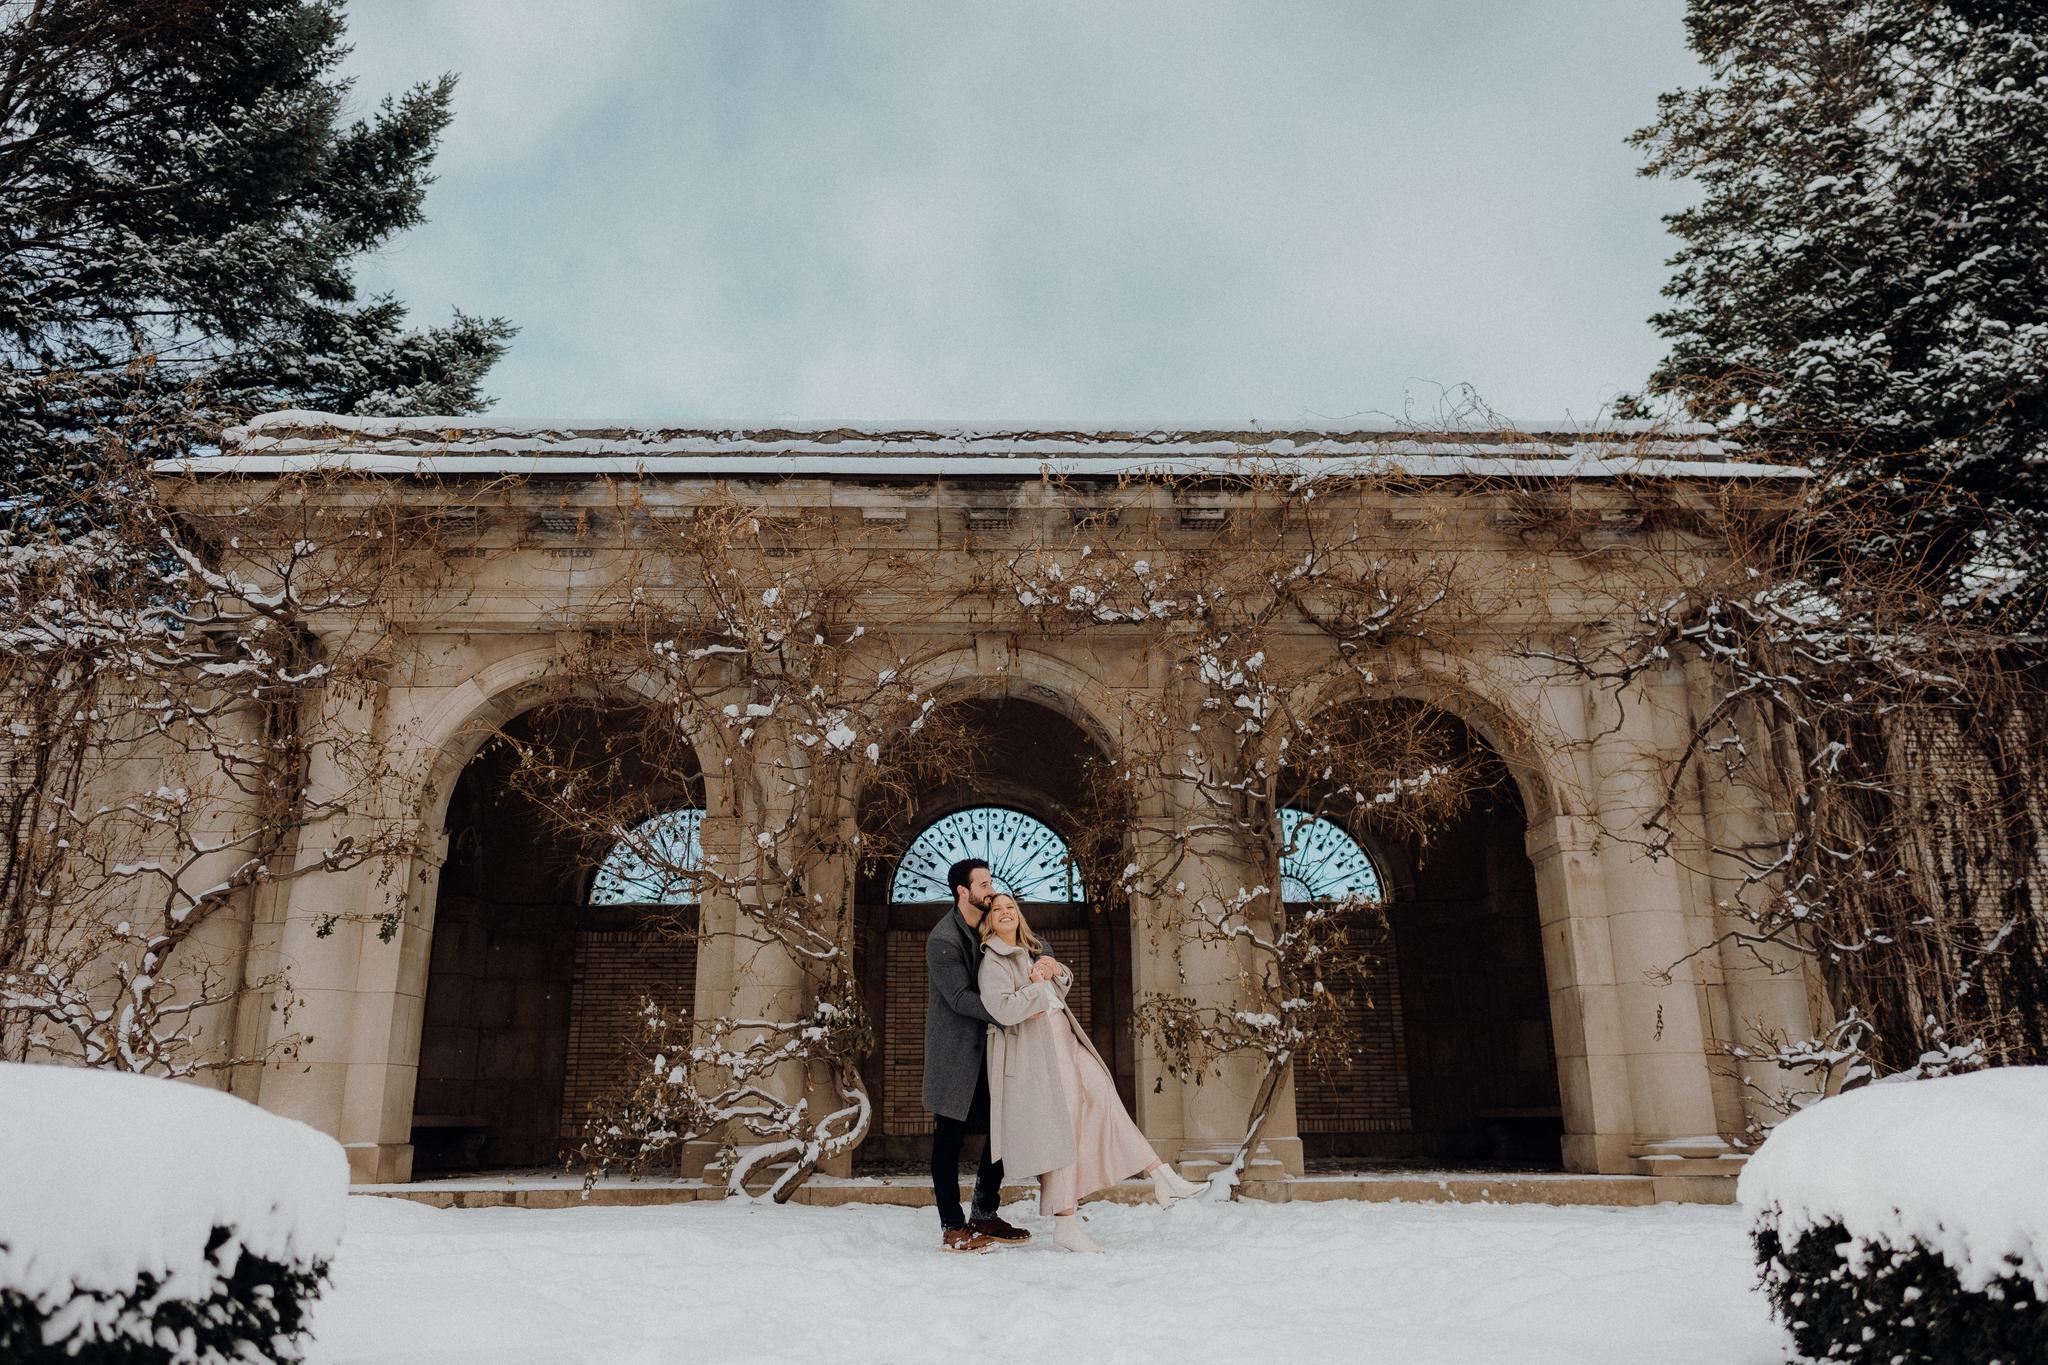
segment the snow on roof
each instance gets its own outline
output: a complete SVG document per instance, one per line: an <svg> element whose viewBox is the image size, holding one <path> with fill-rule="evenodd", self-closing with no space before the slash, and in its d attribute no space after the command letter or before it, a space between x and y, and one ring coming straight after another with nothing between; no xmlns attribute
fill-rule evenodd
<svg viewBox="0 0 2048 1365"><path fill-rule="evenodd" d="M163 472L269 474L322 470L431 475L516 473L537 475L646 474L848 477L1016 477L1259 472L1465 474L1595 478L1626 474L1672 477L1750 477L1798 474L1794 469L1740 462L1709 425L1642 422L1451 423L1421 431L1386 421L1278 428L1073 428L1039 425L798 424L664 427L507 421L473 417L350 417L304 410L263 415L224 433L222 454L161 463Z"/></svg>

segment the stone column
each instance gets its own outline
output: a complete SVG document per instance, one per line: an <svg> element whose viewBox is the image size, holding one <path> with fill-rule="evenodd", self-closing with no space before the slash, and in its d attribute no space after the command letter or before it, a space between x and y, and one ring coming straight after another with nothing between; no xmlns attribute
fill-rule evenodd
<svg viewBox="0 0 2048 1365"><path fill-rule="evenodd" d="M857 860L852 850L857 823L851 775L844 775L844 784L816 818L827 825L826 837L840 851L818 860L803 889L818 928L832 936L845 956L843 963L850 984L857 987L856 901ZM840 1109L844 1102L826 1070L822 1068L810 1079L808 1094L813 1114L821 1118ZM820 1173L845 1178L853 1174L853 1152L846 1152L821 1164ZM880 1098L871 1094L870 1134L880 1119Z"/></svg>
<svg viewBox="0 0 2048 1365"><path fill-rule="evenodd" d="M1604 892L1620 1026L1619 1046L1627 1064L1636 1143L1709 1135L1717 1131L1705 1037L1692 962L1689 906L1681 870L1670 856L1651 857L1644 823L1662 800L1668 759L1677 752L1671 719L1683 702L1674 687L1655 684L1635 689L1620 715L1594 713L1606 704L1588 695L1601 830L1597 858Z"/></svg>
<svg viewBox="0 0 2048 1365"><path fill-rule="evenodd" d="M810 984L803 969L782 942L760 927L748 909L775 895L780 888L745 885L708 895L703 910L705 922L731 927L718 935L729 983L725 998L736 1017L769 1020L792 1018L809 1007ZM782 829L791 802L802 797L784 793L762 796L763 809L751 809L744 797L734 802L741 807L738 816L706 818L703 841L707 867L723 867L729 879L754 881L764 850L758 841L762 832ZM785 1065L759 1083L762 1089L787 1101L802 1098L806 1084L805 1067ZM764 735L756 742L755 761L764 771L777 757L773 742ZM700 995L698 1018L712 1017L718 1007ZM737 790L768 791L773 778ZM700 948L700 985L703 977L703 954Z"/></svg>
<svg viewBox="0 0 2048 1365"><path fill-rule="evenodd" d="M1588 1173L1622 1173L1629 1170L1629 1149L1635 1132L1631 1086L1598 844L1598 826L1584 817L1554 816L1530 821L1526 844L1537 880L1539 917L1564 1122L1563 1159L1566 1170Z"/></svg>
<svg viewBox="0 0 2048 1365"><path fill-rule="evenodd" d="M1242 1140L1264 1068L1263 1055L1241 1054L1225 1058L1198 1083L1183 1084L1180 1159L1190 1178L1199 1180L1220 1167ZM1242 854L1220 830L1217 834L1188 833L1186 854L1163 907L1169 920L1176 914L1173 897L1213 913L1239 890L1258 884L1262 872L1245 864ZM1241 945L1201 942L1161 935L1164 950L1178 949L1178 971L1172 992L1226 1012L1245 1006L1243 974L1252 964L1251 951ZM1291 1103L1282 1095L1246 1170L1247 1179L1273 1179L1301 1168L1300 1143L1291 1123ZM1197 795L1187 783L1177 783L1169 790L1177 808L1172 828L1198 831L1210 818L1199 809Z"/></svg>
<svg viewBox="0 0 2048 1365"><path fill-rule="evenodd" d="M1183 1142L1186 1105L1182 1081L1169 1073L1150 1036L1140 1032L1134 1039L1135 1121L1162 1156L1177 1159ZM1180 966L1165 907L1157 897L1134 893L1130 898L1133 1011L1148 997L1184 993L1179 976ZM1132 840L1132 857L1141 866L1160 866L1172 853L1168 819L1158 808L1150 806L1139 814Z"/></svg>
<svg viewBox="0 0 2048 1365"><path fill-rule="evenodd" d="M1729 779L1715 777L1702 784L1698 815L1702 829L1700 859L1711 904L1700 907L1707 935L1720 940L1715 948L1727 1018L1721 1030L1727 1043L1753 1046L1757 1028L1777 1029L1797 1038L1813 1032L1810 983L1804 958L1779 944L1742 944L1726 936L1744 927L1740 916L1720 909L1740 893L1741 868L1715 850L1770 848L1781 836L1760 790L1735 786ZM1777 1116L1761 1104L1761 1096L1787 1088L1789 1076L1769 1061L1743 1060L1728 1069L1743 1082L1733 1098L1738 1124L1754 1118L1773 1122ZM1689 674L1695 715L1713 704L1712 678L1701 668ZM1771 761L1764 736L1751 734L1749 741L1754 763L1767 764Z"/></svg>
<svg viewBox="0 0 2048 1365"><path fill-rule="evenodd" d="M342 871L310 873L288 885L276 963L300 1004L290 1019L272 1015L271 1040L302 1037L295 1059L272 1063L261 1080L260 1095L264 1107L318 1127L343 1142L355 1182L402 1181L410 1177L409 1117L415 1076L420 999L396 995L401 949L380 937L374 915L405 908L401 894L412 889L403 877L387 882L388 868L373 860ZM306 719L311 745L306 782L308 802L354 800L357 808L302 830L297 865L313 863L345 838L374 841L396 813L397 793L365 789L335 756L336 745L387 742L389 693L381 682L344 695L328 691Z"/></svg>
<svg viewBox="0 0 2048 1365"><path fill-rule="evenodd" d="M703 1037L701 1022L736 1012L734 935L738 916L737 901L714 879L705 879L699 907L693 1012L700 1042ZM700 843L708 867L717 870L737 867L741 849L741 821L729 814L707 814L701 825ZM681 1166L685 1176L700 1176L721 1145L721 1139L715 1134L686 1143Z"/></svg>
<svg viewBox="0 0 2048 1365"><path fill-rule="evenodd" d="M265 1017L264 1007L245 990L249 982L263 978L250 967L264 959L268 938L262 921L279 888L261 883L192 921L188 937L164 966L171 975L213 976L213 1003L195 1009L182 1027L201 1052L224 1058L262 1055L268 1028L249 1026ZM179 883L189 890L220 884L232 876L252 850L248 838L271 821L255 813L235 791L205 745L185 753L174 743L167 746L150 745L105 773L108 789L121 795L166 785L182 787L193 795L188 848L213 848L179 869ZM266 744L261 707L241 700L215 717L217 730L231 745L252 748ZM236 1067L206 1079L252 1099L257 1073ZM124 857L158 859L177 867L182 856L178 840L168 850L146 839ZM234 991L223 996L220 988L231 981ZM143 887L145 902L155 888Z"/></svg>

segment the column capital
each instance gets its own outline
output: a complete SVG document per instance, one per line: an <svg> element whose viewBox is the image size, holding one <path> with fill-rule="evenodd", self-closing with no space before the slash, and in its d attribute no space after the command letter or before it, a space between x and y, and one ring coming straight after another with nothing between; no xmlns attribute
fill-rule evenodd
<svg viewBox="0 0 2048 1365"><path fill-rule="evenodd" d="M1533 863L1558 854L1571 853L1591 854L1599 850L1602 834L1599 822L1590 816L1575 814L1560 814L1533 818L1528 823L1525 834L1525 846Z"/></svg>

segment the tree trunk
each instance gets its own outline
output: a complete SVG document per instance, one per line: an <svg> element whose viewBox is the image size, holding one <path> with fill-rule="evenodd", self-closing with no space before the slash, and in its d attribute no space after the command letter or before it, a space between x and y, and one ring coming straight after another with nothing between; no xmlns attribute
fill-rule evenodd
<svg viewBox="0 0 2048 1365"><path fill-rule="evenodd" d="M772 1202L785 1204L825 1159L856 1148L865 1138L871 1126L873 1107L857 1065L835 1066L840 1097L847 1102L846 1107L829 1116L820 1124L818 1138L795 1168L776 1182L771 1191ZM852 1114L852 1126L842 1137L832 1137L827 1134L833 1121L846 1114Z"/></svg>
<svg viewBox="0 0 2048 1365"><path fill-rule="evenodd" d="M1249 1113L1246 1132L1226 1168L1228 1196L1232 1201L1240 1197L1244 1170L1260 1141L1281 1085L1291 1069L1293 1053L1289 1050L1270 1056Z"/></svg>

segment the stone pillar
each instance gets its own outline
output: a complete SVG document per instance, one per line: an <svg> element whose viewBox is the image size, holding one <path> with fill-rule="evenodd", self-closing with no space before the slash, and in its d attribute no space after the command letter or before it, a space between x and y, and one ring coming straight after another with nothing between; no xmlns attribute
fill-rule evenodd
<svg viewBox="0 0 2048 1365"><path fill-rule="evenodd" d="M1677 750L1671 724L1675 688L1656 685L1636 689L1621 716L1590 716L1601 829L1597 858L1604 894L1620 1028L1619 1046L1626 1061L1637 1144L1717 1133L1706 1044L1690 953L1693 948L1686 882L1672 857L1651 857L1644 823L1662 800L1668 760Z"/></svg>
<svg viewBox="0 0 2048 1365"><path fill-rule="evenodd" d="M1715 850L1769 848L1780 836L1761 788L1738 787L1731 780L1716 776L1701 785L1699 819L1702 829L1700 862L1711 904L1701 907L1706 935L1719 940L1714 950L1721 977L1726 1020L1720 1029L1724 1040L1735 1045L1755 1045L1758 1028L1778 1029L1793 1037L1810 1036L1814 1026L1807 962L1796 952L1779 944L1743 944L1727 936L1744 927L1740 916L1720 908L1741 894L1739 867ZM1753 1119L1775 1122L1776 1114L1761 1103L1761 1096L1789 1089L1794 1079L1769 1061L1730 1061L1729 1075L1742 1081L1733 1098L1735 1127ZM1702 668L1690 674L1694 714L1703 714L1713 703L1712 679ZM1748 737L1754 763L1767 764L1770 760L1764 735Z"/></svg>
<svg viewBox="0 0 2048 1365"><path fill-rule="evenodd" d="M1224 1058L1197 1083L1183 1083L1180 1159L1189 1178L1199 1180L1218 1169L1241 1142L1263 1068L1263 1058L1249 1053ZM1181 988L1198 1002L1228 1009L1241 1003L1240 955L1225 945L1184 943L1181 948ZM1247 1177L1276 1178L1285 1172L1269 1141L1263 1137ZM1290 1141L1299 1166L1299 1141L1290 1137Z"/></svg>
<svg viewBox="0 0 2048 1365"><path fill-rule="evenodd" d="M736 1012L735 939L738 904L714 879L706 878L699 906L696 975L693 996L694 1019L701 1022ZM728 814L707 814L701 825L700 843L709 869L735 868L740 855L741 821ZM708 1136L686 1143L681 1166L685 1176L699 1176L722 1144L718 1136Z"/></svg>
<svg viewBox="0 0 2048 1365"><path fill-rule="evenodd" d="M713 967L727 978L723 994L698 996L698 1018L716 1017L721 999L734 1017L771 1020L792 1018L810 1006L810 984L804 970L787 948L752 917L747 907L777 893L778 888L744 885L707 894L699 923L707 929L716 924L719 962ZM778 804L761 810L742 809L737 816L707 816L701 838L708 869L724 868L726 878L743 882L756 880L764 850L758 843L759 832L782 829L789 807L780 803L803 798L800 793L768 798ZM766 1092L791 1101L804 1097L807 1067L785 1065L757 1084ZM774 761L775 751L765 736L757 741L754 761L764 769ZM705 943L699 953L700 988L705 984Z"/></svg>
<svg viewBox="0 0 2048 1365"><path fill-rule="evenodd" d="M849 984L857 990L855 902L857 866L853 840L856 833L856 810L850 773L839 791L817 818L828 825L825 842L839 851L818 859L803 889L818 927L833 936L840 949ZM813 1114L821 1118L838 1110L844 1102L825 1068L811 1078L808 1092ZM838 1177L853 1175L853 1153L849 1151L820 1164L820 1173ZM880 1118L880 1098L870 1094L870 1133Z"/></svg>
<svg viewBox="0 0 2048 1365"><path fill-rule="evenodd" d="M1582 817L1554 816L1531 821L1526 841L1537 882L1540 925L1564 1123L1562 1156L1566 1170L1587 1173L1623 1173L1629 1170L1629 1149L1635 1132L1631 1085L1598 846L1597 825Z"/></svg>
<svg viewBox="0 0 2048 1365"><path fill-rule="evenodd" d="M1242 1140L1264 1068L1264 1057L1252 1053L1226 1057L1199 1082L1182 1084L1180 1161L1190 1178L1199 1180L1220 1167ZM1240 890L1259 883L1261 872L1244 864L1242 855L1224 835L1192 834L1174 885L1165 889L1170 902L1163 907L1169 920L1186 910L1173 904L1174 898L1212 913ZM1200 942L1167 934L1161 936L1165 951L1178 950L1178 973L1172 992L1223 1011L1244 1008L1244 973L1252 965L1251 950L1240 945ZM1246 1170L1246 1178L1271 1179L1302 1169L1300 1141L1293 1128L1291 1103L1282 1095ZM1172 828L1198 831L1208 819L1197 807L1197 797L1185 784L1175 784L1179 807Z"/></svg>
<svg viewBox="0 0 2048 1365"><path fill-rule="evenodd" d="M244 996L251 963L262 957L266 940L260 924L275 884L260 884L199 917L165 967L173 975L211 976L216 983L234 982L234 993L222 997L219 985L209 987L215 1002L196 1008L183 1027L200 1052L220 1057L261 1055L268 1029L251 1027L253 1002ZM182 754L175 743L163 748L152 745L111 770L112 788L125 797L129 792L167 785L185 788L195 798L191 813L190 846L214 849L180 868L179 883L189 890L219 884L232 876L251 850L249 839L261 820L236 793L206 747ZM229 743L253 748L265 744L261 707L241 701L216 716L215 724ZM238 1067L205 1078L249 1099L254 1074ZM182 854L176 841L168 851L146 840L126 857L155 858L177 867ZM131 884L146 908L158 889Z"/></svg>
<svg viewBox="0 0 2048 1365"><path fill-rule="evenodd" d="M402 955L396 943L382 940L374 915L406 908L399 895L412 889L405 877L387 880L389 868L373 860L342 871L310 873L288 885L276 962L300 1003L290 1020L274 1013L270 1024L273 1043L297 1034L302 1040L295 1059L273 1062L262 1078L259 1095L265 1108L308 1123L336 1137L347 1150L352 1178L359 1183L408 1180L412 1163L409 1127L421 999L395 993ZM354 801L356 809L304 829L297 852L299 867L316 861L343 839L376 841L397 809L397 794L360 787L336 756L335 748L387 740L388 692L380 682L345 695L327 692L306 719L312 741L306 781L308 803Z"/></svg>
<svg viewBox="0 0 2048 1365"><path fill-rule="evenodd" d="M1150 1036L1141 1032L1134 1039L1135 1121L1162 1157L1178 1158L1183 1143L1186 1105L1182 1081L1170 1074ZM1158 897L1133 893L1129 904L1132 965L1133 1012L1149 996L1181 994L1180 967L1166 907ZM1150 806L1139 814L1131 844L1132 856L1140 866L1163 866L1171 855L1170 821L1158 808Z"/></svg>

